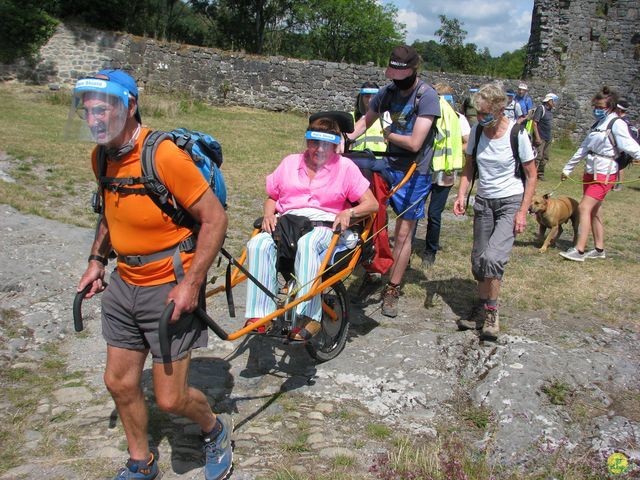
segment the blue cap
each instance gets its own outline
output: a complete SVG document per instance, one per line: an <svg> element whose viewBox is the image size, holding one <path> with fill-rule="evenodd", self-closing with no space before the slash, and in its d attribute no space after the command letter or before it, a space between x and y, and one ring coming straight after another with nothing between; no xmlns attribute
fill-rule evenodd
<svg viewBox="0 0 640 480"><path fill-rule="evenodd" d="M138 101L138 86L132 76L122 70L104 69L95 74L94 77L100 75L106 77L109 81L109 82L117 84L123 88L119 95L123 100L125 106L129 106L129 100L126 95L130 95ZM136 104L136 114L135 116L138 123L142 123L142 119L140 116L140 109Z"/></svg>
<svg viewBox="0 0 640 480"><path fill-rule="evenodd" d="M130 75L125 72L121 70L108 69L104 69L96 73L95 76L101 75L106 77L110 81L118 84L125 88L134 98L138 99L138 89L137 85L135 81Z"/></svg>

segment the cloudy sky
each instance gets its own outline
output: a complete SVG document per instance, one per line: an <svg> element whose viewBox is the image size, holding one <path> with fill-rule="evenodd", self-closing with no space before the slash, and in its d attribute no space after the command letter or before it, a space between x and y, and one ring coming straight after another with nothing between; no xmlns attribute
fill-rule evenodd
<svg viewBox="0 0 640 480"><path fill-rule="evenodd" d="M406 25L407 35L407 41L410 45L415 40L427 41L439 39L433 34L440 26L439 15L443 14L450 18L456 18L464 24L462 28L468 32L465 43L475 43L480 49L487 47L493 56L497 56L506 51L511 51L521 47L528 42L534 0L382 0L382 4L394 4L399 10L399 21Z"/></svg>

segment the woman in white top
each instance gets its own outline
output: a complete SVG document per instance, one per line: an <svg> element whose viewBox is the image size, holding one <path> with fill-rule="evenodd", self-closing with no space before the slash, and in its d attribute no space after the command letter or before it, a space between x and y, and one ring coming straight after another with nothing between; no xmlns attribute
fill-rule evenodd
<svg viewBox="0 0 640 480"><path fill-rule="evenodd" d="M616 183L618 178L618 166L615 160L619 152L625 151L636 160L640 160L640 145L631 137L626 123L614 112L617 102L617 95L605 85L592 99L593 111L596 121L578 149L562 170L561 179L563 181L570 175L575 167L582 159L586 158L583 180L583 196L579 205L580 226L575 246L565 252L560 253L565 259L582 262L586 258L606 258L604 247L604 230L601 213L602 203L606 195ZM589 232L593 234L595 249L585 253ZM607 131L609 128L616 145L615 147Z"/></svg>
<svg viewBox="0 0 640 480"><path fill-rule="evenodd" d="M464 215L466 207L466 193L477 169L478 175L478 187L474 206L473 245L471 256L473 274L478 283L479 304L474 307L468 319L461 319L457 322L460 329L481 329L481 339L496 340L499 330L497 303L501 281L508 261L516 234L523 233L526 227L527 211L535 190L537 174L534 160L535 156L528 135L522 129L515 131L517 135L517 152L513 151L511 140L512 128L519 128L515 122L503 115L508 98L497 85L487 84L475 93L472 100L477 112L478 124L472 127L466 151L466 160L454 209L456 215ZM526 181L523 186L521 170L517 161L521 162ZM478 128L482 133L477 137Z"/></svg>

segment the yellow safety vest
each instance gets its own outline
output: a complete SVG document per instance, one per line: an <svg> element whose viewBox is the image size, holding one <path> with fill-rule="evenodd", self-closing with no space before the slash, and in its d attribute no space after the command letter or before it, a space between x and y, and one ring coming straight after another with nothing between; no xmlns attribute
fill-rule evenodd
<svg viewBox="0 0 640 480"><path fill-rule="evenodd" d="M441 115L437 120L435 124L437 129L434 144L434 155L432 161L432 170L435 172L441 171L450 172L463 169L464 163L464 157L462 147L462 137L458 115L448 102L441 96L439 100L440 104Z"/></svg>
<svg viewBox="0 0 640 480"><path fill-rule="evenodd" d="M384 140L383 134L382 123L382 119L377 119L366 131L365 133L356 139L354 143L350 145L351 150L360 151L367 149L376 152L385 152L387 149L387 145ZM355 122L355 112L351 112L352 116Z"/></svg>

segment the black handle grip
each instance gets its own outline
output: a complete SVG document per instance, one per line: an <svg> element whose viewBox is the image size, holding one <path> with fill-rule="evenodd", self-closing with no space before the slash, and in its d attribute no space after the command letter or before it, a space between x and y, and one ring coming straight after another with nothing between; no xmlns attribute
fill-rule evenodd
<svg viewBox="0 0 640 480"><path fill-rule="evenodd" d="M90 283L81 290L81 291L76 293L73 304L73 318L75 331L79 332L83 331L83 322L81 308L82 302L84 298L91 288L92 284Z"/></svg>
<svg viewBox="0 0 640 480"><path fill-rule="evenodd" d="M172 300L165 308L159 320L159 339L161 354L163 359L171 359L171 348L169 332L169 322L175 308L175 305ZM213 331L217 336L223 340L228 340L228 333L213 320L201 307L198 307L194 312L205 325Z"/></svg>

